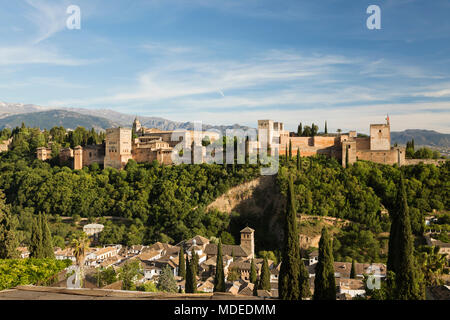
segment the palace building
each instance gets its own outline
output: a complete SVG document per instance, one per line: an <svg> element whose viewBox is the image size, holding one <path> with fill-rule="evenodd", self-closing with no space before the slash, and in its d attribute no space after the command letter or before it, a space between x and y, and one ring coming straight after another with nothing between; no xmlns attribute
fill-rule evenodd
<svg viewBox="0 0 450 320"><path fill-rule="evenodd" d="M318 135L313 137L299 137L285 130L283 124L269 120L258 120L258 133L259 141L267 141L269 150L273 150L278 146L280 155L287 155L290 143L292 146L292 155L295 156L299 148L301 156L312 156L322 154L339 160L345 168L348 159L349 164L355 163L358 160L364 160L391 165L396 164L400 166L406 164L405 156L406 152L404 147L391 147L390 128L389 116L384 124L370 124L370 136L358 136L355 130L347 133Z"/></svg>
<svg viewBox="0 0 450 320"><path fill-rule="evenodd" d="M78 170L90 165L96 163L104 167L110 167L118 169L124 168L128 161L132 159L139 163L144 163L151 162L155 160L162 164L172 164L172 154L176 145L181 142L184 148L190 148L194 143L201 146L202 141L206 139L213 143L221 137L220 133L211 131L175 130L165 131L154 128L144 128L136 117L132 128L115 128L107 129L105 142L101 144L82 146L77 146L73 149L69 148L60 149L59 160L61 164L70 164L72 168ZM52 149L48 147L42 147L37 149L37 158L44 161L52 158Z"/></svg>
<svg viewBox="0 0 450 320"><path fill-rule="evenodd" d="M128 161L132 159L139 163L145 163L157 160L160 164L172 165L172 154L178 145L188 149L195 145L194 152L201 148L201 162L203 162L206 148L202 146L202 141L207 140L212 143L222 138L219 132L209 131L177 130L165 131L154 128L144 128L136 117L132 128L112 128L106 130L106 138L104 144L77 146L73 149L67 148L60 150L59 159L61 164L69 164L75 169L81 169L86 166L96 163L104 167L110 167L120 169L124 168ZM391 147L389 116L385 124L370 124L370 136L358 136L355 130L347 133L327 134L322 134L311 137L300 137L295 134L284 129L283 123L270 120L258 120L258 126L257 141L246 140L246 154L254 154L260 150L267 150L272 157L277 151L279 155L286 155L290 144L294 157L299 149L302 156L325 155L338 160L345 167L347 163L352 164L359 160L364 160L391 165L396 164L400 166L407 164L404 147ZM44 161L50 159L52 152L51 148L37 148L37 158Z"/></svg>

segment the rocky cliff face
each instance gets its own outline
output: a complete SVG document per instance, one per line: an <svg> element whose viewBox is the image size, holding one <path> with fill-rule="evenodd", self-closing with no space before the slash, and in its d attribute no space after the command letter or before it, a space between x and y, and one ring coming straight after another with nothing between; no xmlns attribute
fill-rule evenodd
<svg viewBox="0 0 450 320"><path fill-rule="evenodd" d="M284 213L285 199L281 195L276 184L276 176L262 176L254 180L240 185L233 188L210 204L206 210L217 210L231 214L233 212L238 213L242 222L246 222L250 226L256 230L255 235L257 242L264 243L264 247L270 246L274 244L279 244L282 240L282 230L283 226L282 213Z"/></svg>

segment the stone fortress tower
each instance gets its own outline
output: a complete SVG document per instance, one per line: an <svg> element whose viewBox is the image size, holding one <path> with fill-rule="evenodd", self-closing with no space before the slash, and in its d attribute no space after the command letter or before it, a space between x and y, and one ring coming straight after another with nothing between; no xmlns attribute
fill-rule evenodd
<svg viewBox="0 0 450 320"><path fill-rule="evenodd" d="M119 169L123 168L127 164L128 160L132 159L132 130L128 128L119 128L106 129L106 141L104 163L104 167L110 167Z"/></svg>
<svg viewBox="0 0 450 320"><path fill-rule="evenodd" d="M140 122L137 117L136 117L133 123L133 129L132 127L133 133L137 133L141 131L142 126Z"/></svg>
<svg viewBox="0 0 450 320"><path fill-rule="evenodd" d="M370 124L370 150L390 150L391 144L390 133L390 129L389 116L385 119L387 120L387 124Z"/></svg>
<svg viewBox="0 0 450 320"><path fill-rule="evenodd" d="M262 148L264 149L267 145L267 150L270 150L269 154L273 157L275 150L274 146L280 144L282 138L289 138L289 131L284 131L284 124L280 122L275 122L272 120L258 120L258 138L259 144L258 148Z"/></svg>
<svg viewBox="0 0 450 320"><path fill-rule="evenodd" d="M81 170L83 167L83 148L80 146L78 146L74 148L74 163L73 165L75 170Z"/></svg>

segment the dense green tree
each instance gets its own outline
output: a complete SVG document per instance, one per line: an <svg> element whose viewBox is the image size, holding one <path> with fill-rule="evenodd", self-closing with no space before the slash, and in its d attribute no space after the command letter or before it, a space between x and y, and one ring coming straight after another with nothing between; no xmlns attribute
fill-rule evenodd
<svg viewBox="0 0 450 320"><path fill-rule="evenodd" d="M327 123L327 121L325 121L325 125L324 132L326 134L328 134Z"/></svg>
<svg viewBox="0 0 450 320"><path fill-rule="evenodd" d="M306 126L303 128L302 135L300 136L309 137L312 135L312 130L310 126Z"/></svg>
<svg viewBox="0 0 450 320"><path fill-rule="evenodd" d="M301 163L301 159L300 148L297 148L297 170L300 171L301 171L302 168Z"/></svg>
<svg viewBox="0 0 450 320"><path fill-rule="evenodd" d="M34 218L34 220L32 232L29 249L30 253L30 257L39 259L44 258L43 241L42 226L40 216Z"/></svg>
<svg viewBox="0 0 450 320"><path fill-rule="evenodd" d="M299 299L305 299L311 296L310 283L309 273L304 263L303 259L300 259L299 266L299 284L300 294Z"/></svg>
<svg viewBox="0 0 450 320"><path fill-rule="evenodd" d="M251 283L255 284L257 280L257 273L256 268L254 263L254 259L251 260L250 271L250 275L249 279Z"/></svg>
<svg viewBox="0 0 450 320"><path fill-rule="evenodd" d="M178 287L172 271L170 267L166 264L163 268L160 275L158 279L157 288L160 291L166 292L175 293L178 291Z"/></svg>
<svg viewBox="0 0 450 320"><path fill-rule="evenodd" d="M278 263L278 259L274 251L270 251L262 250L264 251L259 251L258 254L259 257L265 259L263 258L267 258L268 262L270 259L273 263L277 264Z"/></svg>
<svg viewBox="0 0 450 320"><path fill-rule="evenodd" d="M136 288L135 281L136 281L139 274L140 274L141 270L140 262L137 260L133 260L125 263L123 267L119 269L119 279L122 280L122 290L135 290Z"/></svg>
<svg viewBox="0 0 450 320"><path fill-rule="evenodd" d="M345 167L348 168L349 164L349 147L350 146L346 145L345 158Z"/></svg>
<svg viewBox="0 0 450 320"><path fill-rule="evenodd" d="M187 271L186 273L185 292L188 293L196 293L197 291L197 287L196 270L194 266L194 262L192 258L190 262L188 256L186 259L186 267Z"/></svg>
<svg viewBox="0 0 450 320"><path fill-rule="evenodd" d="M351 268L350 277L351 279L355 279L356 277L356 270L355 261L356 260L352 259L352 263Z"/></svg>
<svg viewBox="0 0 450 320"><path fill-rule="evenodd" d="M271 290L270 279L270 272L268 264L267 258L264 258L261 271L259 283L258 281L258 289L270 291Z"/></svg>
<svg viewBox="0 0 450 320"><path fill-rule="evenodd" d="M19 252L17 251L18 243L16 232L16 223L14 222L14 218L11 214L9 206L5 203L3 191L0 190L0 259L14 259L19 257Z"/></svg>
<svg viewBox="0 0 450 320"><path fill-rule="evenodd" d="M297 134L298 136L302 136L303 134L302 124L300 121L300 125L299 123L297 130Z"/></svg>
<svg viewBox="0 0 450 320"><path fill-rule="evenodd" d="M179 252L179 270L178 275L184 279L185 281L186 279L186 267L184 251L184 250L182 246Z"/></svg>
<svg viewBox="0 0 450 320"><path fill-rule="evenodd" d="M256 280L255 284L254 282L253 292L253 296L258 296L258 282L260 281Z"/></svg>
<svg viewBox="0 0 450 320"><path fill-rule="evenodd" d="M108 267L108 268L101 270L101 268L98 268L98 272L96 276L97 278L97 283L99 287L102 287L113 283L117 281L117 276L116 272L113 267Z"/></svg>
<svg viewBox="0 0 450 320"><path fill-rule="evenodd" d="M419 259L419 264L424 275L425 281L427 286L436 286L444 284L444 280L442 276L444 273L445 268L447 264L447 259L446 254L439 253L441 247L435 246L430 247L428 246L421 246L419 252L420 252Z"/></svg>
<svg viewBox="0 0 450 320"><path fill-rule="evenodd" d="M417 262L414 253L414 243L409 215L405 185L403 177L398 182L396 207L392 215L391 233L389 241L388 270L393 272L395 276L396 289L393 295L395 299L405 300L416 299L424 299L424 291L423 276L420 270L417 266Z"/></svg>
<svg viewBox="0 0 450 320"><path fill-rule="evenodd" d="M241 276L238 269L235 267L231 267L228 272L227 277L227 281L232 282L239 280L241 277Z"/></svg>
<svg viewBox="0 0 450 320"><path fill-rule="evenodd" d="M189 256L187 254L186 259L186 270L185 289L185 293L193 293L193 288L192 273L192 269L190 266Z"/></svg>
<svg viewBox="0 0 450 320"><path fill-rule="evenodd" d="M319 127L313 123L312 122L311 131L311 137L313 137L317 135L319 130Z"/></svg>
<svg viewBox="0 0 450 320"><path fill-rule="evenodd" d="M222 244L220 240L217 246L217 254L216 267L216 271L214 281L214 292L225 292L225 279L223 262L222 249Z"/></svg>
<svg viewBox="0 0 450 320"><path fill-rule="evenodd" d="M197 253L196 253L194 249L193 249L191 253L192 261L192 265L194 272L195 275L198 275L199 258L199 257Z"/></svg>
<svg viewBox="0 0 450 320"><path fill-rule="evenodd" d="M313 300L336 300L336 289L334 273L334 262L332 248L332 241L330 237L326 228L324 227L322 230L321 238L319 244L319 253L318 262L315 269L314 293Z"/></svg>
<svg viewBox="0 0 450 320"><path fill-rule="evenodd" d="M289 161L293 160L292 159L292 142L290 138L289 143Z"/></svg>
<svg viewBox="0 0 450 320"><path fill-rule="evenodd" d="M44 214L40 214L41 218L42 236L42 244L43 258L55 258L54 253L52 236L48 224L48 220L46 215Z"/></svg>
<svg viewBox="0 0 450 320"><path fill-rule="evenodd" d="M0 268L1 272L0 281L0 291L22 285L49 285L53 284L59 273L72 264L71 260L41 259L0 259Z"/></svg>
<svg viewBox="0 0 450 320"><path fill-rule="evenodd" d="M284 230L284 236L283 249L281 261L281 266L279 278L279 293L280 299L287 300L296 300L300 298L299 277L300 256L299 243L299 237L297 227L297 221L295 203L295 198L292 177L290 177L288 187L285 219Z"/></svg>

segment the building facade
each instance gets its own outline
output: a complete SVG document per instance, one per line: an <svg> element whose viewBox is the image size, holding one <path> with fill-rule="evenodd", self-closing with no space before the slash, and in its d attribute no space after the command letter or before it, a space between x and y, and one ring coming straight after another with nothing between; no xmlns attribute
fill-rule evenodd
<svg viewBox="0 0 450 320"><path fill-rule="evenodd" d="M352 164L359 160L363 160L392 165L397 164L400 166L406 164L405 156L406 152L404 147L391 147L390 128L389 118L385 124L370 124L370 137L358 136L356 131L340 134L330 134L311 137L302 137L294 136L283 129L283 125L269 120L259 121L258 129L266 129L269 124L268 139L275 145L279 140L279 155L287 155L290 143L292 146L292 154L296 155L299 149L302 156L312 156L322 154L336 159L341 162L344 167L348 164Z"/></svg>
<svg viewBox="0 0 450 320"><path fill-rule="evenodd" d="M195 158L203 162L206 149L202 144L207 139L211 144L222 138L221 133L212 131L199 131L179 130L165 131L154 128L144 128L136 117L132 128L117 128L107 129L105 144L78 146L73 149L68 148L61 150L59 155L61 163L71 163L73 168L78 170L95 163L107 167L122 169L131 158L139 163L147 163L156 160L160 163L168 165L172 164L172 156L174 152L179 152L179 144L184 148L192 148L194 154L201 154ZM397 163L399 166L409 164L405 158L405 147L391 147L390 126L389 117L385 124L370 124L370 136L358 136L355 130L340 134L329 134L310 137L300 137L284 129L283 123L270 120L258 120L258 126L257 141L246 141L245 150L246 154L252 154L260 150L267 150L268 155L286 155L290 144L292 148L292 153L294 157L299 149L302 156L324 155L338 160L344 167L359 160L363 160L392 165ZM51 159L51 148L37 148L37 157L43 161Z"/></svg>

